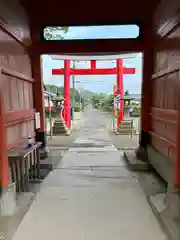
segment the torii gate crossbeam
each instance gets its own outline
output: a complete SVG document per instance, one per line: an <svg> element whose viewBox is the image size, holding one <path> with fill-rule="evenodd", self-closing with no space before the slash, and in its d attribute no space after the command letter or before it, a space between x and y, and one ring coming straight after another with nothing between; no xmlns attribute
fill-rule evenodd
<svg viewBox="0 0 180 240"><path fill-rule="evenodd" d="M72 127L70 125L71 122L70 117L70 75L117 75L117 88L120 96L123 97L124 93L123 80L123 74L135 74L135 68L124 68L123 65L123 60L121 59L116 59L116 68L107 68L99 69L101 68L96 68L96 60L90 60L91 64L91 68L89 69L74 69L70 68L70 60L64 60L64 68L58 69L52 69L52 75L64 75L64 104L65 114L64 119L67 126L68 128ZM122 119L123 119L124 113L123 109L124 107L124 100L120 100L120 112L118 120L118 126L119 126Z"/></svg>

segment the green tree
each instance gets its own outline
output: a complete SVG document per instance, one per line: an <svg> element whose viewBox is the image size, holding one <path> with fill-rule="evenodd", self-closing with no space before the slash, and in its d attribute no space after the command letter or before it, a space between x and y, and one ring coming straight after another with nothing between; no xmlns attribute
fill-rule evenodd
<svg viewBox="0 0 180 240"><path fill-rule="evenodd" d="M124 95L127 96L129 96L129 92L130 91L126 90Z"/></svg>
<svg viewBox="0 0 180 240"><path fill-rule="evenodd" d="M45 86L48 92L56 94L58 97L62 97L63 99L64 95L64 87L61 87L53 85L48 84L46 85ZM75 103L76 102L80 102L81 100L80 94L78 90L75 87L74 92ZM72 102L73 94L73 88L71 88L70 91L70 98Z"/></svg>
<svg viewBox="0 0 180 240"><path fill-rule="evenodd" d="M47 27L45 28L44 29L44 33L43 31L44 37L47 40L60 40L64 39L65 34L68 32L69 28L70 27Z"/></svg>
<svg viewBox="0 0 180 240"><path fill-rule="evenodd" d="M126 90L124 95L127 96L131 95L130 94L128 90ZM128 106L130 105L130 100L126 100L124 101L126 106L126 101Z"/></svg>

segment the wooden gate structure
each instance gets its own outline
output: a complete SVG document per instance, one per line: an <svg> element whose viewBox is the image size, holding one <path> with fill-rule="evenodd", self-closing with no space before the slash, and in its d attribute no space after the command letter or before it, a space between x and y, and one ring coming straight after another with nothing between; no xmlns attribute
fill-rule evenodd
<svg viewBox="0 0 180 240"><path fill-rule="evenodd" d="M180 54L180 0L169 0L159 1L155 0L145 1L131 1L129 8L129 1L114 1L110 4L98 4L92 0L90 6L82 8L84 1L71 2L71 9L68 1L63 1L63 11L59 12L62 7L62 2L55 0L47 1L42 5L41 1L23 0L0 0L0 7L0 179L1 189L6 189L10 181L8 167L8 150L26 140L30 134L36 136L36 141L43 141L43 148L46 144L43 87L41 72L41 54L69 54L74 55L78 53L83 55L110 54L137 52L143 52L142 112L140 137L138 153L142 150L148 152L149 160L162 177L168 182L168 204L176 208L176 214L180 214L180 104L180 86L179 82ZM135 24L139 25L140 35L135 39L103 39L46 41L43 37L43 29L47 26L85 26L92 25L95 23L101 25ZM34 117L35 112L40 112L40 129L35 130ZM172 200L174 195L179 199L176 203Z"/></svg>
<svg viewBox="0 0 180 240"><path fill-rule="evenodd" d="M123 60L121 59L117 59L116 62L116 68L112 68L104 69L96 68L96 60L92 60L90 61L91 65L91 69L71 69L70 66L70 60L64 60L64 68L58 69L52 69L52 75L64 75L64 85L65 113L65 122L67 127L70 128L70 122L71 124L70 115L70 76L73 75L109 75L116 74L117 76L117 92L118 90L120 96L122 97L124 96L124 92L123 75L126 74L135 74L135 68L124 68L123 65ZM124 116L124 101L120 99L120 112L117 123L117 124L119 128L120 123Z"/></svg>

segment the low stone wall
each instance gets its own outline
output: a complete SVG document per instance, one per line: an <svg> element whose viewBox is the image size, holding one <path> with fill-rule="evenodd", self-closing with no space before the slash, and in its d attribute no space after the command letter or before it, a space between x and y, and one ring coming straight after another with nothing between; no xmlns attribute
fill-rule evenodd
<svg viewBox="0 0 180 240"><path fill-rule="evenodd" d="M152 146L148 145L147 149L148 153L149 160L160 176L168 183L169 181L173 182L173 177L174 175L173 170L173 166L169 158L160 153L155 150Z"/></svg>

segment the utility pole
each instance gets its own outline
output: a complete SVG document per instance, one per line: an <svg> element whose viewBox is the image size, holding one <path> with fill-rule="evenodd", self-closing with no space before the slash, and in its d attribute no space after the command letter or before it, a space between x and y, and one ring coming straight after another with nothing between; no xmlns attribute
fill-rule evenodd
<svg viewBox="0 0 180 240"><path fill-rule="evenodd" d="M48 99L49 113L49 117L50 131L50 139L52 139L52 119L51 106L51 97L52 96L48 95Z"/></svg>

